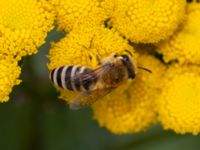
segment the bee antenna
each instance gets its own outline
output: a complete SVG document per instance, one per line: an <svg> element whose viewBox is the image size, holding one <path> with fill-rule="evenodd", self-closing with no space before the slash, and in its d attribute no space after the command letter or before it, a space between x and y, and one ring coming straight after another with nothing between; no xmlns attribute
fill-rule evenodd
<svg viewBox="0 0 200 150"><path fill-rule="evenodd" d="M150 73L152 73L152 71L146 68L139 66L136 68L144 70Z"/></svg>

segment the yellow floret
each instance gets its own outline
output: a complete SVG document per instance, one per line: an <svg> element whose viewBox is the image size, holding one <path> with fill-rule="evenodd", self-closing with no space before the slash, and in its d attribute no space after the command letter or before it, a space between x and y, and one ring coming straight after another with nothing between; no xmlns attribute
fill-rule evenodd
<svg viewBox="0 0 200 150"><path fill-rule="evenodd" d="M158 51L164 55L164 59L167 63L168 62L172 60L177 60L181 63L189 62L194 63L200 64L200 40L199 42L200 36L200 4L198 3L190 3L192 4L188 4L187 13L187 14L186 18L184 22L174 34L167 40L160 43L158 47Z"/></svg>
<svg viewBox="0 0 200 150"><path fill-rule="evenodd" d="M133 82L129 84L129 86L125 85L117 89L110 94L105 97L101 100L96 102L93 106L94 114L94 118L98 121L100 125L105 127L112 132L116 134L121 134L138 132L144 129L150 125L156 122L156 112L154 111L155 101L156 98L159 94L161 90L161 84L157 84L162 82L162 76L165 71L164 65L152 55L146 53L142 53L137 57L138 65L150 69L153 73L151 74L147 72L142 70L138 70L136 77Z"/></svg>
<svg viewBox="0 0 200 150"><path fill-rule="evenodd" d="M113 27L117 30L123 35L129 39L133 42L137 42L137 43L141 42L146 43L155 43L168 37L172 34L183 19L184 17L185 9L185 5L186 1L184 0L156 0L152 1L146 0L116 0L115 3L115 7L111 21L113 25Z"/></svg>
<svg viewBox="0 0 200 150"><path fill-rule="evenodd" d="M91 27L85 26L79 26L79 27L71 31L67 36L57 43L53 44L51 49L50 50L49 56L50 62L48 66L50 70L65 65L75 65L86 66L92 68L96 68L99 62L98 62L97 58L98 56L101 60L106 57L113 53L120 53L118 54L124 53L124 50L129 50L132 54L134 51L132 47L128 45L128 41L125 40L121 37L120 37L118 33L100 26L95 26ZM66 90L59 89L60 92L61 90L61 97L69 102L72 100L72 99L77 93Z"/></svg>
<svg viewBox="0 0 200 150"><path fill-rule="evenodd" d="M50 0L50 2L54 5L56 12L56 19L59 31L60 30L65 30L66 32L71 31L75 24L82 24L79 22L87 22L95 25L100 24L107 18L106 15L106 14L102 8L100 6L100 2L97 0L54 0Z"/></svg>
<svg viewBox="0 0 200 150"><path fill-rule="evenodd" d="M200 73L199 66L191 65L175 65L170 67L168 71L166 73L163 89L165 89L161 94L158 99L157 104L157 109L159 117L159 121L161 122L165 129L171 129L175 131L176 133L180 133L182 134L187 133L198 134L200 131Z"/></svg>
<svg viewBox="0 0 200 150"><path fill-rule="evenodd" d="M13 86L18 85L20 82L20 80L18 79L21 72L21 70L17 63L17 61L11 57L5 55L1 55L0 53L0 71L1 69L0 78L0 102L4 102L8 101L9 97L10 92L11 93Z"/></svg>
<svg viewBox="0 0 200 150"><path fill-rule="evenodd" d="M44 1L30 0L9 0L3 1L5 0L0 0L0 53L5 54L11 55L19 60L22 56L29 55L30 55L37 52L37 48L42 45L45 41L45 38L47 34L47 32L51 30L53 26L52 26L54 18L54 16L52 12L51 13L48 4L43 0Z"/></svg>
<svg viewBox="0 0 200 150"><path fill-rule="evenodd" d="M109 19L111 17L114 11L115 1L113 0L97 0L100 2L100 6L104 11L107 15Z"/></svg>

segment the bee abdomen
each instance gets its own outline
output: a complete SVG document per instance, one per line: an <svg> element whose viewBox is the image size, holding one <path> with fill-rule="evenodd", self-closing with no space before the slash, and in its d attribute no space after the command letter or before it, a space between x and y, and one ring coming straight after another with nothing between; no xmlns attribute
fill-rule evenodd
<svg viewBox="0 0 200 150"><path fill-rule="evenodd" d="M63 67L59 67L54 69L50 72L50 79L56 87L57 86L58 86L64 89L74 90L72 89L71 78L71 74L73 66L61 66Z"/></svg>
<svg viewBox="0 0 200 150"><path fill-rule="evenodd" d="M96 83L96 81L97 79L95 74L94 71L86 67L77 66L73 66L72 65L68 66L65 66L56 68L50 72L50 79L56 87L57 86L58 86L64 89L67 89L73 91L86 91L90 90L91 85Z"/></svg>
<svg viewBox="0 0 200 150"><path fill-rule="evenodd" d="M89 89L93 86L92 85L96 84L97 80L97 76L95 72L92 70L88 68L85 67L81 69L83 70L82 73L83 71L83 76L81 76L80 80L81 78L82 90L84 91L88 91L93 89Z"/></svg>

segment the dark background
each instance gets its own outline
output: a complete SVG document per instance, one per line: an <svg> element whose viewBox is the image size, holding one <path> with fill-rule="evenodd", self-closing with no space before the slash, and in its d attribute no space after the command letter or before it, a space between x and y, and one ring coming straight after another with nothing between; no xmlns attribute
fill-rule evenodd
<svg viewBox="0 0 200 150"><path fill-rule="evenodd" d="M70 111L66 103L58 98L58 94L49 81L48 76L47 63L48 61L46 56L50 47L50 41L57 41L66 34L62 33L59 33L54 30L48 35L46 44L41 47L39 53L33 56L24 58L20 63L22 70L21 79L24 81L18 86L16 86L11 94L9 102L0 104L0 150L133 150L179 150L196 150L200 148L200 136L184 135L177 135L170 131L163 131L160 126L154 126L141 133L128 135L114 135L112 134L104 128L99 127L97 122L92 119L92 112L89 108L78 111Z"/></svg>

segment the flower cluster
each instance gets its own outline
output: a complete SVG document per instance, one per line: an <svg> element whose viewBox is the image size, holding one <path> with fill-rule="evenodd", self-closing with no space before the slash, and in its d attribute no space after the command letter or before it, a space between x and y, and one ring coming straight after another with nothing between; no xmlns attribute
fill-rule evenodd
<svg viewBox="0 0 200 150"><path fill-rule="evenodd" d="M197 1L189 2L182 0L158 0L154 1L142 0L87 0L83 2L82 0L71 1L57 0L51 0L51 2L56 8L56 22L59 29L68 32L67 36L60 41L53 44L49 54L50 63L48 64L49 70L65 65L79 65L94 68L98 67L97 54L102 59L113 53L125 53L127 50L133 53L132 61L138 66L137 73L135 79L127 82L100 99L92 105L94 115L94 119L98 121L101 126L105 127L112 132L116 134L135 133L143 130L153 124L159 123L163 125L164 129L169 129L173 130L177 133L187 133L198 134L200 131L200 97L199 93L200 89L200 75L199 68L200 44L198 40L200 31L199 25L200 9L200 5ZM79 93L66 90L56 87L60 93L60 97L70 103L73 98ZM151 74L138 68L145 67L152 71ZM86 105L89 102L85 101Z"/></svg>
<svg viewBox="0 0 200 150"><path fill-rule="evenodd" d="M4 2L0 0L0 67L3 71L0 81L0 97L1 101L6 101L13 86L19 84L18 78L20 73L20 68L17 63L23 56L30 55L36 52L38 47L43 43L47 32L52 28L53 19L55 13L55 23L59 30L67 32L66 36L57 43L53 43L48 56L50 61L48 65L49 70L66 65L76 65L85 66L95 70L99 65L99 59L102 60L114 53L129 55L136 66L136 76L134 80L129 80L116 88L108 94L102 97L91 106L94 113L94 119L98 121L101 126L105 127L113 133L118 134L122 134L139 132L154 124L161 124L164 129L169 129L182 134L187 133L198 134L200 131L200 73L199 69L200 61L200 43L198 40L200 37L200 24L199 20L200 14L200 3L197 1L188 2L185 0L157 0L153 1L143 0L51 0L47 1L43 0L23 0L19 2L15 0L8 0ZM75 92L55 87L60 93L60 98L65 100L69 103L80 92ZM140 68L147 68L153 72L150 73ZM89 101L83 101L84 105L90 103Z"/></svg>
<svg viewBox="0 0 200 150"><path fill-rule="evenodd" d="M198 18L200 17L200 4L198 1L194 1L194 2L187 4L186 12L184 20L179 26L172 36L161 42L157 44L157 49L158 53L162 54L165 62L170 64L165 76L163 80L163 91L160 95L158 99L156 108L159 115L158 119L161 123L165 129L171 129L178 133L189 133L198 134L200 131L200 119L199 115L200 93L199 95L200 87L200 74L199 70L200 58L200 44L198 40L196 40L200 38L200 23Z"/></svg>
<svg viewBox="0 0 200 150"><path fill-rule="evenodd" d="M38 0L20 0L22 1L14 0L5 0L7 1L0 0L0 66L1 70L0 89L0 102L8 101L8 96L13 86L19 84L20 67L18 65L18 61L22 59L22 57L27 55L31 55L37 52L38 47L42 45L45 41L48 32L52 29L53 25L54 17L55 16L50 5L44 0L36 1Z"/></svg>

